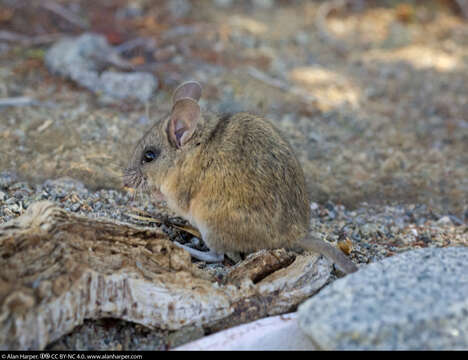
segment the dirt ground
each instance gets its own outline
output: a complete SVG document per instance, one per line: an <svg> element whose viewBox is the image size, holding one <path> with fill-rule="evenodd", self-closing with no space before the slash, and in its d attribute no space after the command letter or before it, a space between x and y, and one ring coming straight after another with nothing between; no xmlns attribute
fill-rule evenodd
<svg viewBox="0 0 468 360"><path fill-rule="evenodd" d="M170 93L182 80L197 79L205 88L201 107L218 112L246 110L267 116L286 134L297 153L306 175L317 227L325 226L336 238L339 229L351 218L358 223L386 224L390 230L403 217L401 231L416 231L412 226L437 223L442 229L427 226L416 230L430 234L404 246L427 246L431 236L438 246L448 246L450 239L467 247L468 199L468 22L454 1L282 1L176 0L51 1L68 11L60 13L57 8L31 4L26 1L0 0L0 98L27 97L36 101L26 106L0 106L0 223L20 214L26 201L15 211L18 188L30 189L37 199L48 186L46 181L66 177L82 182L88 191L78 186L78 199L88 197L104 204L111 196L123 208L128 205L130 196L123 189L121 176L135 144L151 123L170 111ZM135 101L112 101L49 72L44 62L45 53L57 38L86 32L100 32L113 46L123 46L138 38L141 43L121 53L137 70L151 72L158 79L159 87L146 105ZM387 257L398 249L398 240L387 245ZM81 212L97 214L98 208L81 206ZM353 254L359 262L367 262L369 257ZM370 250L367 245L360 248L364 254ZM375 243L385 242L374 236ZM378 233L375 228L366 233Z"/></svg>
<svg viewBox="0 0 468 360"><path fill-rule="evenodd" d="M36 9L10 1L0 1L0 28L32 37L47 34L79 34L86 31L102 32L115 45L141 36L156 41L155 52L149 55L138 49L127 55L135 64L151 69L161 84L149 105L150 119L145 118L145 105L125 102L104 103L95 95L71 82L49 74L42 59L49 44L32 45L27 42L1 42L0 97L27 96L40 101L39 105L0 108L0 169L13 171L30 181L67 176L80 180L92 188L121 188L120 175L133 146L152 120L161 116L169 109L169 93L180 80L196 78L205 86L204 107L216 110L247 109L264 115L275 121L287 135L297 151L306 173L313 201L322 202L330 200L355 208L361 203L423 203L462 218L467 217L468 160L468 24L456 11L440 2L360 1L361 6L327 9L319 1L250 1L240 2L220 1L174 2L172 6L163 1L76 1L73 9L90 24L84 29L43 8Z"/></svg>

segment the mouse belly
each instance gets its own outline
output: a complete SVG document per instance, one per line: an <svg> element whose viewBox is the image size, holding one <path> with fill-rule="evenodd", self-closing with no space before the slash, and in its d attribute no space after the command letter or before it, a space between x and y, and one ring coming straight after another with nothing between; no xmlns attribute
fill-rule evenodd
<svg viewBox="0 0 468 360"><path fill-rule="evenodd" d="M278 230L276 225L265 223L257 223L249 221L237 221L232 217L226 220L220 221L216 217L205 219L201 219L188 213L187 220L200 231L203 240L209 249L219 253L236 252L243 252L247 253L257 251L263 249L271 249L289 247L301 236L303 236L303 232L298 233L292 232L285 234Z"/></svg>
<svg viewBox="0 0 468 360"><path fill-rule="evenodd" d="M161 190L166 197L168 206L200 231L203 240L209 249L218 253L235 252L251 252L263 249L271 249L289 247L299 239L305 236L307 231L300 223L295 224L285 222L280 211L272 216L266 216L264 212L245 209L228 202L226 206L212 206L220 203L205 193L200 193L191 200L188 206L183 206L176 196L171 196L169 189L163 186Z"/></svg>

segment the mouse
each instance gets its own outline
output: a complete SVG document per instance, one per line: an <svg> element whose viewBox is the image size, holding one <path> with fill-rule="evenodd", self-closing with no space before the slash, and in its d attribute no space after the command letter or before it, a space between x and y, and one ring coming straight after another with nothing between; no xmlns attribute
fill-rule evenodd
<svg viewBox="0 0 468 360"><path fill-rule="evenodd" d="M226 253L249 253L264 249L284 248L309 250L320 253L329 259L345 274L355 272L358 268L344 253L323 240L309 237L310 206L305 177L301 166L290 144L273 123L264 117L245 112L222 114L202 110L199 101L202 95L202 88L199 82L191 80L179 85L172 94L172 107L169 113L156 121L137 143L124 172L125 186L137 189L149 194L154 199L166 201L169 208L198 229L209 251L200 251L181 244L194 258L208 262L222 262Z"/></svg>

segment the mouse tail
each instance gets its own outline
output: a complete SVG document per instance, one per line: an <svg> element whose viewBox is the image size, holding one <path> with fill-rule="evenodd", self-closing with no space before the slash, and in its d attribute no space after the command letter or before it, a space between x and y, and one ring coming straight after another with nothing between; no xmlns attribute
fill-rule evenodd
<svg viewBox="0 0 468 360"><path fill-rule="evenodd" d="M345 256L343 252L322 240L317 240L306 238L299 241L299 246L305 250L308 250L320 253L329 259L343 272L347 274L355 272L359 269L350 259Z"/></svg>

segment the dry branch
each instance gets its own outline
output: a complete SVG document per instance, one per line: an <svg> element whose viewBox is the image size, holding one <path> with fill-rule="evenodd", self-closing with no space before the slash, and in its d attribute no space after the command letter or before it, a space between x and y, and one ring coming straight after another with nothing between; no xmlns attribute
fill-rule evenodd
<svg viewBox="0 0 468 360"><path fill-rule="evenodd" d="M50 202L39 202L31 205L23 215L0 226L0 350L42 349L49 343L67 333L87 319L110 317L131 321L153 328L177 330L190 325L200 326L212 331L221 329L262 317L287 312L320 289L328 280L331 267L327 260L315 254L298 255L281 249L254 253L230 269L224 281L219 282L209 271L202 270L192 262L188 253L173 244L161 231L151 228L139 227L104 219L93 219L69 213Z"/></svg>

